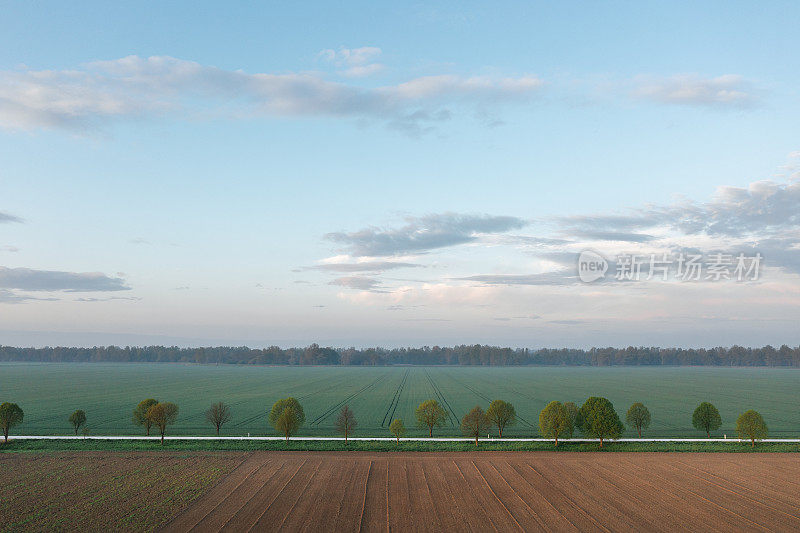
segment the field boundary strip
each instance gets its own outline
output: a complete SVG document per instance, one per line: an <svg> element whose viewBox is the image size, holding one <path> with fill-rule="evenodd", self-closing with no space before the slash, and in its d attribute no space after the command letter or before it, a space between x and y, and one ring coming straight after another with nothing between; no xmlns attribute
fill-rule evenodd
<svg viewBox="0 0 800 533"><path fill-rule="evenodd" d="M8 440L144 440L159 441L161 436L95 435L85 436L63 435L29 435L15 436L11 435ZM604 438L604 442L615 443L628 442L632 443L659 442L688 443L726 443L733 444L750 443L749 439L697 438L628 438L612 439ZM282 436L165 436L163 440L182 441L202 440L261 441L282 441L286 438ZM475 438L457 437L402 437L400 441L435 442L474 442ZM479 442L554 442L551 438L480 438ZM294 441L345 441L345 437L326 437L298 436L290 439ZM353 441L376 441L395 442L395 437L351 437L346 440ZM599 442L601 439L583 438L573 438L571 439L559 439L559 443L582 443ZM800 443L800 438L788 439L768 439L757 440L761 443Z"/></svg>

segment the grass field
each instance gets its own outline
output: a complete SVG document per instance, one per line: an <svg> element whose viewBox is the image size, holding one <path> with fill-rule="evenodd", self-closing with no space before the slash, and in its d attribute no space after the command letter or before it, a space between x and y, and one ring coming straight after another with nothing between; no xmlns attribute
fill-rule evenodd
<svg viewBox="0 0 800 533"><path fill-rule="evenodd" d="M297 397L305 408L306 422L301 435L333 435L333 423L340 407L349 403L359 422L357 436L388 436L388 425L393 418L404 418L410 436L424 434L413 427L414 409L424 399L437 398L450 414L446 426L437 432L442 436L458 435L459 418L477 403L486 407L491 399L500 398L514 403L520 423L507 432L507 436L537 436L538 412L553 399L581 403L591 394L609 397L622 417L630 404L641 400L652 412L652 425L646 436L692 437L702 435L691 427L691 412L700 401L709 400L719 407L724 423L718 434L733 437L736 416L750 407L761 412L769 426L771 437L800 437L800 369L746 368L640 368L524 367L485 368L463 367L272 367L157 364L46 364L0 363L0 401L16 401L25 411L25 422L13 431L17 434L69 434L68 415L76 409L85 409L91 434L135 434L141 430L131 423L131 411L139 400L150 397L180 405L179 423L169 429L170 434L213 434L211 427L205 423L203 412L212 401L224 401L232 407L233 419L223 430L225 435L274 434L267 424L267 410L276 399L291 395Z"/></svg>

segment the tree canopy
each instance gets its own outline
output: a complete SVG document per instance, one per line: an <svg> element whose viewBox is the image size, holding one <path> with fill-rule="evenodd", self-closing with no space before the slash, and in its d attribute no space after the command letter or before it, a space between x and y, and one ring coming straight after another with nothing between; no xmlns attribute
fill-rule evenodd
<svg viewBox="0 0 800 533"><path fill-rule="evenodd" d="M427 428L429 431L429 437L432 437L432 432L434 427L442 427L447 417L447 413L434 398L421 403L417 408L415 414L418 427Z"/></svg>
<svg viewBox="0 0 800 533"><path fill-rule="evenodd" d="M159 403L157 399L146 399L140 402L134 410L132 419L134 424L139 425L144 427L147 435L149 436L152 423L148 418L147 415L148 410L153 406Z"/></svg>
<svg viewBox="0 0 800 533"><path fill-rule="evenodd" d="M176 404L169 402L161 402L150 407L147 412L146 416L148 421L159 430L161 437L161 444L163 444L167 426L174 424L177 419L178 411L178 407Z"/></svg>
<svg viewBox="0 0 800 533"><path fill-rule="evenodd" d="M394 435L397 440L398 445L399 443L399 438L405 434L406 430L402 419L394 419L391 423L389 427L390 432Z"/></svg>
<svg viewBox="0 0 800 533"><path fill-rule="evenodd" d="M273 406L269 414L269 421L278 432L284 435L288 442L290 436L294 435L305 422L305 417L303 409L298 400L292 397L288 397L277 401Z"/></svg>
<svg viewBox="0 0 800 533"><path fill-rule="evenodd" d="M481 406L475 406L462 418L461 425L461 429L463 434L474 438L476 447L478 446L478 440L480 436L487 432L490 426L490 422Z"/></svg>
<svg viewBox="0 0 800 533"><path fill-rule="evenodd" d="M555 442L555 446L558 446L558 438L561 436L571 435L573 420L570 413L564 405L558 401L552 401L540 412L539 419L539 430L541 435L546 438L552 438Z"/></svg>
<svg viewBox="0 0 800 533"><path fill-rule="evenodd" d="M705 432L710 439L710 432L718 429L721 425L721 417L719 412L715 406L708 402L702 402L695 410L692 417L692 424L697 429Z"/></svg>
<svg viewBox="0 0 800 533"><path fill-rule="evenodd" d="M5 442L8 442L9 429L23 422L24 416L23 410L15 403L4 402L0 407L0 427L2 428Z"/></svg>
<svg viewBox="0 0 800 533"><path fill-rule="evenodd" d="M77 410L71 414L68 420L73 427L75 435L77 435L80 427L84 425L87 419L84 410Z"/></svg>
<svg viewBox="0 0 800 533"><path fill-rule="evenodd" d="M737 419L736 424L736 430L740 439L747 439L751 441L751 446L755 447L755 441L768 437L768 428L762 416L756 410L748 410L740 415Z"/></svg>
<svg viewBox="0 0 800 533"><path fill-rule="evenodd" d="M629 408L626 414L626 423L636 429L639 437L641 438L643 429L647 429L651 422L651 416L649 411L646 406L639 402L636 402Z"/></svg>
<svg viewBox="0 0 800 533"><path fill-rule="evenodd" d="M624 426L621 421L612 404L608 399L600 397L589 397L579 410L579 415L578 419L580 423L579 428L584 435L591 438L599 438L601 448L603 445L603 440L607 438L615 439L620 437L624 429Z"/></svg>
<svg viewBox="0 0 800 533"><path fill-rule="evenodd" d="M491 423L495 425L498 429L501 439L503 435L503 430L507 427L512 426L516 424L516 414L514 406L510 403L502 400L493 400L490 404L486 412L486 415Z"/></svg>

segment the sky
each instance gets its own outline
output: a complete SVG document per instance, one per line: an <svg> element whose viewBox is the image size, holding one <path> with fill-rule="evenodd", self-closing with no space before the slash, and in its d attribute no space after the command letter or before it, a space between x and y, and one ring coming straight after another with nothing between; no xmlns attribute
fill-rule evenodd
<svg viewBox="0 0 800 533"><path fill-rule="evenodd" d="M379 2L141 3L0 1L0 345L252 345L412 346L478 343L522 347L799 345L800 341L800 71L797 67L799 5L795 2ZM590 263L601 270L597 280L588 277ZM699 274L686 276L688 264L699 265Z"/></svg>

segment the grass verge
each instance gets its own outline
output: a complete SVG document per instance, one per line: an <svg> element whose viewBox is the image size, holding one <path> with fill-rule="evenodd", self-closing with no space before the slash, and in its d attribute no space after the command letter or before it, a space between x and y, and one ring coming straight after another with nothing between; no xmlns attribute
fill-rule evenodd
<svg viewBox="0 0 800 533"><path fill-rule="evenodd" d="M0 452L96 451L258 451L334 451L407 452L476 451L474 442L446 442L402 441L398 444L386 441L351 441L346 444L342 441L307 441L291 440L287 443L283 441L185 440L167 440L162 446L158 441L122 440L11 440L5 444L0 443ZM605 442L602 449L595 443L561 443L557 448L547 442L480 442L477 451L550 451L581 452L725 452L734 453L763 452L800 452L800 443L758 443L754 448L748 443L709 443L705 442L687 443L659 442Z"/></svg>

